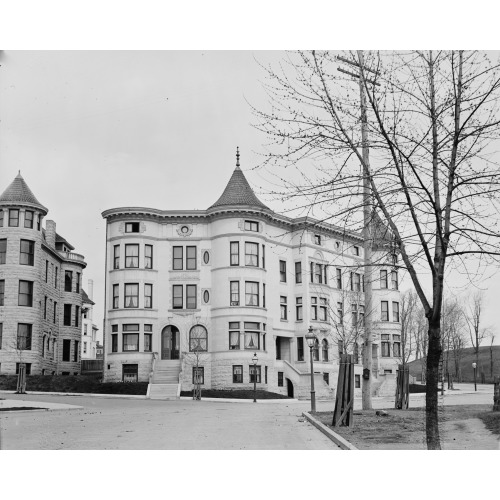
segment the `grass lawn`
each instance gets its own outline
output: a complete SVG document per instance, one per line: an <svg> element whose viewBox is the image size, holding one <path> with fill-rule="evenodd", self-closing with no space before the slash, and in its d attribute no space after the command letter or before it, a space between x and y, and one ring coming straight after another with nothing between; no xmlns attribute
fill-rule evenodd
<svg viewBox="0 0 500 500"><path fill-rule="evenodd" d="M385 410L390 414L385 417L376 415L376 410L354 411L353 427L331 427L333 412L318 412L314 414L317 419L360 449L426 449L425 440L425 408L413 408L406 410L396 410L392 408ZM496 434L500 434L500 413L491 411L492 405L463 405L440 407L440 422L461 421L476 418L482 419L488 429ZM446 436L441 432L442 439Z"/></svg>
<svg viewBox="0 0 500 500"><path fill-rule="evenodd" d="M202 399L205 398L220 398L243 399L254 399L254 390L218 390L202 389L201 394ZM267 391L257 390L256 393L256 397L258 400L267 399L291 399L287 396ZM194 391L181 391L181 397L192 397Z"/></svg>

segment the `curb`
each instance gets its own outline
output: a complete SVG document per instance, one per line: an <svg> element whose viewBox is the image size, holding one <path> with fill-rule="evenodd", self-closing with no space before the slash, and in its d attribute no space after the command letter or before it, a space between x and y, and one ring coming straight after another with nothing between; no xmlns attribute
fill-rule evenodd
<svg viewBox="0 0 500 500"><path fill-rule="evenodd" d="M318 420L313 417L309 412L303 412L303 415L308 421L310 423L324 434L341 448L345 450L359 450L357 448L342 437L334 432Z"/></svg>
<svg viewBox="0 0 500 500"><path fill-rule="evenodd" d="M253 399L246 399L224 398L214 398L202 397L199 401L215 402L228 403L253 403ZM293 403L297 403L300 401L296 399L257 399L256 403L261 404L270 404ZM183 397L178 398L183 401L190 400L194 401L192 397L183 396Z"/></svg>

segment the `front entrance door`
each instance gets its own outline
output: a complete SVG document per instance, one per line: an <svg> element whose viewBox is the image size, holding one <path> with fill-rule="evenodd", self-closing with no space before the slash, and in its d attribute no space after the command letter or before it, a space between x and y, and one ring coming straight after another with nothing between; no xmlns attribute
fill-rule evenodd
<svg viewBox="0 0 500 500"><path fill-rule="evenodd" d="M287 378L286 380L287 382L287 393L288 397L289 397L293 398L294 396L293 384L290 379Z"/></svg>
<svg viewBox="0 0 500 500"><path fill-rule="evenodd" d="M175 326L169 325L162 330L161 359L168 360L179 359L179 330Z"/></svg>

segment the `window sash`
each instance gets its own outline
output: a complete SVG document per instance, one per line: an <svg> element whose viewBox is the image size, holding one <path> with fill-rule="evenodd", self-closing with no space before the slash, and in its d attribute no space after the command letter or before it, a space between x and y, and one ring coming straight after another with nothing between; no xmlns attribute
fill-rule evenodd
<svg viewBox="0 0 500 500"><path fill-rule="evenodd" d="M230 265L233 266L238 266L239 264L239 242L230 242Z"/></svg>
<svg viewBox="0 0 500 500"><path fill-rule="evenodd" d="M239 281L231 281L230 284L230 305L233 306L239 306L240 304L240 291L239 287L240 285Z"/></svg>
<svg viewBox="0 0 500 500"><path fill-rule="evenodd" d="M286 261L281 260L279 261L280 275L280 282L286 282Z"/></svg>
<svg viewBox="0 0 500 500"><path fill-rule="evenodd" d="M65 271L65 291L70 292L72 291L72 279L73 275L72 271Z"/></svg>
<svg viewBox="0 0 500 500"><path fill-rule="evenodd" d="M250 378L249 379L250 383L254 383L254 379L256 384L257 383L261 383L261 366L250 365L249 368L249 374Z"/></svg>
<svg viewBox="0 0 500 500"><path fill-rule="evenodd" d="M173 302L172 304L174 309L182 309L183 307L183 286L181 285L173 285L173 289L172 298Z"/></svg>
<svg viewBox="0 0 500 500"><path fill-rule="evenodd" d="M243 383L243 366L241 365L233 365L233 383Z"/></svg>
<svg viewBox="0 0 500 500"><path fill-rule="evenodd" d="M259 257L259 247L257 243L245 242L245 265L252 267L258 267Z"/></svg>
<svg viewBox="0 0 500 500"><path fill-rule="evenodd" d="M151 245L145 245L145 268L148 269L152 269L153 267L153 246Z"/></svg>
<svg viewBox="0 0 500 500"><path fill-rule="evenodd" d="M33 227L33 223L34 213L35 212L26 210L25 212L24 227L32 229Z"/></svg>
<svg viewBox="0 0 500 500"><path fill-rule="evenodd" d="M139 284L125 284L124 299L124 308L139 308Z"/></svg>
<svg viewBox="0 0 500 500"><path fill-rule="evenodd" d="M196 270L197 268L196 247L197 246L187 246L186 249L186 270Z"/></svg>
<svg viewBox="0 0 500 500"><path fill-rule="evenodd" d="M144 308L152 308L153 306L153 285L151 284L144 284Z"/></svg>
<svg viewBox="0 0 500 500"><path fill-rule="evenodd" d="M399 314L399 303L397 302L392 302L393 318L393 322L399 322L400 319Z"/></svg>
<svg viewBox="0 0 500 500"><path fill-rule="evenodd" d="M389 314L388 301L381 301L381 321L389 321Z"/></svg>
<svg viewBox="0 0 500 500"><path fill-rule="evenodd" d="M390 342L382 342L381 345L381 356L384 357L390 357Z"/></svg>
<svg viewBox="0 0 500 500"><path fill-rule="evenodd" d="M196 309L197 305L197 285L186 285L186 309Z"/></svg>
<svg viewBox="0 0 500 500"><path fill-rule="evenodd" d="M113 309L118 309L119 307L119 286L118 284L114 284L113 287Z"/></svg>
<svg viewBox="0 0 500 500"><path fill-rule="evenodd" d="M20 306L33 307L33 282L21 280L19 280L18 299L18 305Z"/></svg>
<svg viewBox="0 0 500 500"><path fill-rule="evenodd" d="M64 313L63 322L64 326L71 326L72 306L71 304L64 304Z"/></svg>
<svg viewBox="0 0 500 500"><path fill-rule="evenodd" d="M181 246L174 246L173 249L173 270L183 270L183 247Z"/></svg>
<svg viewBox="0 0 500 500"><path fill-rule="evenodd" d="M139 244L125 244L125 268L139 268Z"/></svg>
<svg viewBox="0 0 500 500"><path fill-rule="evenodd" d="M24 323L18 323L17 340L17 349L22 350L32 350L32 325Z"/></svg>
<svg viewBox="0 0 500 500"><path fill-rule="evenodd" d="M385 270L380 270L380 288L382 289L386 289L388 288L387 275L387 271Z"/></svg>
<svg viewBox="0 0 500 500"><path fill-rule="evenodd" d="M297 262L295 262L295 281L298 285L298 283L302 283L302 269L301 262L299 261Z"/></svg>
<svg viewBox="0 0 500 500"><path fill-rule="evenodd" d="M230 331L229 334L229 349L232 350L239 350L240 348L240 332L238 331Z"/></svg>
<svg viewBox="0 0 500 500"><path fill-rule="evenodd" d="M5 264L6 262L6 257L7 243L7 239L0 239L0 264Z"/></svg>
<svg viewBox="0 0 500 500"><path fill-rule="evenodd" d="M245 282L245 306L254 306L259 307L259 286L258 282Z"/></svg>
<svg viewBox="0 0 500 500"><path fill-rule="evenodd" d="M391 285L393 290L398 290L398 275L397 271L391 271Z"/></svg>
<svg viewBox="0 0 500 500"><path fill-rule="evenodd" d="M144 336L144 351L147 352L151 352L152 350L152 334L150 333L145 333Z"/></svg>
<svg viewBox="0 0 500 500"><path fill-rule="evenodd" d="M207 347L208 333L205 327L201 325L196 325L196 330L193 326L189 333L189 349L192 353L196 350L201 351L207 351Z"/></svg>
<svg viewBox="0 0 500 500"><path fill-rule="evenodd" d="M120 245L116 245L114 246L113 261L113 268L115 269L119 269L120 251Z"/></svg>
<svg viewBox="0 0 500 500"><path fill-rule="evenodd" d="M251 332L245 331L244 334L244 345L245 349L254 350L260 350L260 333L258 332Z"/></svg>
<svg viewBox="0 0 500 500"><path fill-rule="evenodd" d="M21 239L20 242L20 265L29 265L34 266L34 242L29 240L25 240Z"/></svg>
<svg viewBox="0 0 500 500"><path fill-rule="evenodd" d="M19 210L17 209L10 209L9 212L9 227L18 227L19 225Z"/></svg>
<svg viewBox="0 0 500 500"><path fill-rule="evenodd" d="M300 361L304 361L304 338L302 337L298 337L297 340L297 360Z"/></svg>
<svg viewBox="0 0 500 500"><path fill-rule="evenodd" d="M123 346L122 350L125 352L126 351L138 351L139 349L139 334L137 333L124 333L123 336Z"/></svg>

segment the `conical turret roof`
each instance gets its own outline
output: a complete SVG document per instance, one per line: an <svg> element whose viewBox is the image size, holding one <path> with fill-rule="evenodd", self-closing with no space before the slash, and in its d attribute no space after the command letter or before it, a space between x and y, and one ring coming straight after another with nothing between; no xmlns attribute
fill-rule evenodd
<svg viewBox="0 0 500 500"><path fill-rule="evenodd" d="M32 207L37 208L47 213L48 209L39 202L19 172L19 173L13 181L0 196L0 205L8 205L15 204L28 205Z"/></svg>
<svg viewBox="0 0 500 500"><path fill-rule="evenodd" d="M239 205L244 206L250 206L268 210L270 209L258 199L239 166L239 150L237 153L237 162L236 167L224 191L218 200L208 208L210 209L218 207Z"/></svg>

